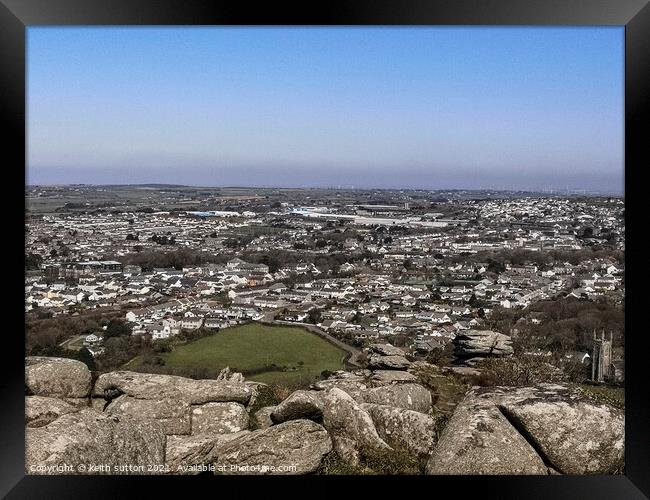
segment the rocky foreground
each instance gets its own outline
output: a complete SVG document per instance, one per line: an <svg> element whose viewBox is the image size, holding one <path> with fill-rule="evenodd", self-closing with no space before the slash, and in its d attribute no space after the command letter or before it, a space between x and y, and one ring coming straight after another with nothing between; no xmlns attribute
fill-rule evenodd
<svg viewBox="0 0 650 500"><path fill-rule="evenodd" d="M26 357L26 470L27 474L53 474L63 469L68 474L193 474L203 472L222 474L302 474L322 472L325 464L340 463L348 473L364 473L370 463L397 459L422 465L415 471L430 474L607 474L621 472L624 453L624 412L591 399L569 385L543 384L531 387L468 387L459 382L460 375L423 362L410 362L400 349L387 345L372 345L367 369L350 372L341 371L313 384L309 390L296 390L275 406L260 406L258 399L265 388L225 369L217 380L194 380L181 377L121 371L100 375L95 381L84 363L64 358ZM500 339L489 339L490 349L501 348Z"/></svg>

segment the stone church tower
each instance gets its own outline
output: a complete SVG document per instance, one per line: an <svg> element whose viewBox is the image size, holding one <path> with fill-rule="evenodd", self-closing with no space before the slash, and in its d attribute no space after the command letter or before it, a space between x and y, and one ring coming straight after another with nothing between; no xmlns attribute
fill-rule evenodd
<svg viewBox="0 0 650 500"><path fill-rule="evenodd" d="M598 382L603 382L612 378L612 333L610 332L609 340L605 340L605 333L603 329L601 332L600 338L596 338L596 334L594 331L594 343L592 361L592 380Z"/></svg>

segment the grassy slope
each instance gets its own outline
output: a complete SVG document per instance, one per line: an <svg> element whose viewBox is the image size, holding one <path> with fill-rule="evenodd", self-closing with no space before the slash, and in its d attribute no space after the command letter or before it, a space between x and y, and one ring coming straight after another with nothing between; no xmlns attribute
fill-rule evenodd
<svg viewBox="0 0 650 500"><path fill-rule="evenodd" d="M166 367L176 368L192 366L202 366L207 368L218 369L228 366L237 371L260 369L271 364L296 367L296 371L280 372L271 371L246 376L247 379L267 383L292 383L316 378L323 370L337 370L343 367L344 352L321 338L300 328L288 327L272 327L255 323L251 323L221 331L211 336L180 346L176 346L172 352L164 355ZM301 367L297 366L299 361L305 364Z"/></svg>

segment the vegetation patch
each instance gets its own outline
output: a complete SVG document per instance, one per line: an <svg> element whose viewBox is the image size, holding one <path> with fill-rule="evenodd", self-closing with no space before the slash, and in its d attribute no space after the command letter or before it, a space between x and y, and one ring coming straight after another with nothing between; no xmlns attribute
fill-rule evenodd
<svg viewBox="0 0 650 500"><path fill-rule="evenodd" d="M526 386L541 383L554 383L565 382L571 378L566 372L539 356L531 355L523 355L504 358L487 358L479 362L476 367L481 370L481 374L473 378L474 385L487 386ZM581 371L574 375L582 380L584 377ZM577 367L571 367L577 370L585 368L581 365Z"/></svg>
<svg viewBox="0 0 650 500"><path fill-rule="evenodd" d="M280 326L270 326L257 323L243 325L226 329L207 337L181 345L175 345L171 351L159 353L156 357L162 359L146 364L143 357L129 363L129 369L159 373L169 373L188 376L195 378L210 378L228 365L233 371L242 372L248 380L270 384L295 385L303 385L317 379L324 370L336 370L343 369L343 363L346 353L320 337L301 328Z"/></svg>
<svg viewBox="0 0 650 500"><path fill-rule="evenodd" d="M603 385L598 385L582 384L578 386L582 393L590 397L600 403L604 403L619 409L625 409L625 392L624 387L618 387Z"/></svg>
<svg viewBox="0 0 650 500"><path fill-rule="evenodd" d="M340 458L336 452L331 452L325 457L316 473L323 475L419 475L424 474L426 465L426 458L416 457L406 451L398 450L387 450L363 454L361 457L358 465L350 465Z"/></svg>

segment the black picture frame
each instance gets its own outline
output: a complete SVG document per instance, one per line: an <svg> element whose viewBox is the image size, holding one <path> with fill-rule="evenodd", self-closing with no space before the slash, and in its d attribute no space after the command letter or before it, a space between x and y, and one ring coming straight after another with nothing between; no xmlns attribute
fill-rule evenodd
<svg viewBox="0 0 650 500"><path fill-rule="evenodd" d="M3 171L11 185L6 186L2 198L6 214L15 220L15 258L25 253L18 247L23 229L15 208L25 202L24 192L18 187L25 179L25 107L26 27L40 25L467 25L544 25L548 26L591 25L625 26L625 203L640 204L632 213L642 213L644 183L640 182L643 169L649 165L647 132L650 95L650 6L646 0L407 0L395 1L383 0L303 2L301 7L268 2L256 6L247 2L192 0L0 0L0 109L4 126ZM512 476L505 477L447 476L386 478L354 478L367 487L395 480L397 488L404 488L403 481L416 483L432 496L450 489L457 493L503 498L551 498L626 499L650 497L650 411L645 364L648 341L640 313L643 309L641 293L644 273L642 251L637 258L632 250L641 245L642 230L627 210L626 219L626 260L626 301L626 474L622 476ZM278 483L279 478L243 478L204 477L166 477L26 476L24 470L24 339L19 333L24 321L22 296L13 289L24 286L24 274L10 256L4 264L15 271L15 277L7 282L6 312L16 326L4 328L2 371L0 390L2 429L0 433L0 494L9 498L105 498L128 496L136 484L155 489L180 485L185 495L192 495L197 481L205 483L211 494L223 494L223 487L247 488L263 480L282 491L287 485ZM306 481L307 493L320 481L331 483L331 488L344 487L341 477L289 478L289 481Z"/></svg>

